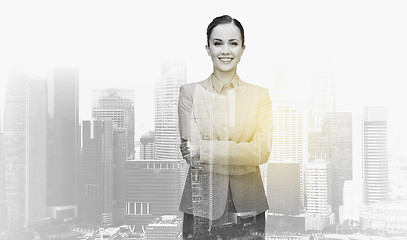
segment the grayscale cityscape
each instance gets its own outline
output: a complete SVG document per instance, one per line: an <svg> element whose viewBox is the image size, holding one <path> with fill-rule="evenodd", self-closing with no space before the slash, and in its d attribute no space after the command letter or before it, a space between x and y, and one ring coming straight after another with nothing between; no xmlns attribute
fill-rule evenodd
<svg viewBox="0 0 407 240"><path fill-rule="evenodd" d="M202 239L190 234L183 237L184 216L193 216L194 223L189 225L196 232L195 220L219 220L214 215L218 206L213 203L224 193L226 207L223 216L234 216L233 222L243 228L221 229L223 223L215 226L228 234L235 229L234 236L226 239L306 240L407 240L407 97L405 83L407 79L407 2L402 0L344 0L340 1L310 0L271 1L219 0L192 1L186 0L113 1L109 0L2 0L0 7L0 240L167 240ZM200 136L180 139L180 131L189 128L187 120L180 124L178 106L185 85L209 79L214 68L214 53L210 53L207 26L213 19L225 14L239 20L244 27L243 44L238 46L240 59L227 57L223 61L239 63L236 78L262 89L244 100L257 98L240 108L234 102L219 101L227 97L218 94L217 109L227 116L220 122L227 137L244 114L252 116L242 128L251 140L228 140L231 144L257 141L247 128L254 126L268 142L250 153L263 156L261 164L219 165L213 164L213 148L206 148L207 171L196 171L191 147ZM238 238L240 231L253 232L259 213L263 214L267 199L268 207L265 216L265 233ZM241 180L256 170L256 184L234 184L239 191L231 191L230 177ZM256 208L240 211L234 204L233 192L249 199L238 207L244 208L250 200ZM221 175L228 176L226 188L216 187L211 177ZM185 182L191 183L187 203L180 212ZM255 120L259 112L267 115L265 132ZM238 214L250 212L253 222L245 222ZM184 143L192 153L187 157L179 149ZM258 101L268 110L262 111L251 106ZM257 193L263 182L265 195L247 193L252 190ZM267 89L271 102L260 102ZM259 149L270 151L270 137L273 143L268 159ZM193 126L188 133L193 133L200 126ZM208 116L195 114L196 120ZM229 96L233 100L236 96L233 90ZM195 102L207 100L204 95ZM233 116L237 108L242 114ZM210 229L213 221L206 221Z"/></svg>
<svg viewBox="0 0 407 240"><path fill-rule="evenodd" d="M79 93L80 69L67 67L51 68L45 77L36 76L22 69L11 69L6 85L0 160L0 239L182 239L182 215L178 208L186 177L187 165L180 155L177 105L180 86L186 83L186 64L179 61L167 61L162 64L161 77L155 81L154 103L154 128L135 138L135 119L138 114L135 110L136 95L133 89L95 88L92 93L91 119L79 121ZM302 105L287 98L287 84L282 76L277 74L271 78L270 94L273 108L273 144L269 162L260 166L268 202L270 207L266 214L266 239L345 239L348 235L355 239L403 239L407 234L407 188L404 183L407 179L407 158L388 155L388 110L382 106L365 106L358 112L336 112L335 82L325 79L311 82L311 102Z"/></svg>

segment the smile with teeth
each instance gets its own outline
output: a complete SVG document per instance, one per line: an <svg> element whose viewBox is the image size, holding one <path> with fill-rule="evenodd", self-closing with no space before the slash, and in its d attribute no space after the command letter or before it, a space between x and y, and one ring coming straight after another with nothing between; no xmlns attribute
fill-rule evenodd
<svg viewBox="0 0 407 240"><path fill-rule="evenodd" d="M227 63L233 60L233 58L229 57L220 57L219 60L221 60L223 62Z"/></svg>

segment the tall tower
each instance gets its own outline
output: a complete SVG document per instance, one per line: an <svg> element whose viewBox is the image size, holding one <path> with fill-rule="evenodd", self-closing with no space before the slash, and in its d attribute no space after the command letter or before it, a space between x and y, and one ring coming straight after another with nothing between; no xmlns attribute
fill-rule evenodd
<svg viewBox="0 0 407 240"><path fill-rule="evenodd" d="M388 167L387 144L387 107L365 107L364 111L362 133L362 155L363 169L364 191L364 203L368 205L388 199L389 186L388 177Z"/></svg>
<svg viewBox="0 0 407 240"><path fill-rule="evenodd" d="M329 112L335 112L336 110L334 80L329 78L326 73L316 78L312 81L311 88L311 102L309 107L308 116L308 145L309 161L313 161L315 158L321 154L327 154L329 150L329 147L327 143L326 136L322 132L322 126L325 114Z"/></svg>
<svg viewBox="0 0 407 240"><path fill-rule="evenodd" d="M6 182L5 173L4 150L3 132L1 130L1 117L0 120L0 215L3 216L0 220L0 233L6 230L7 230L7 209L6 190L6 185L5 180Z"/></svg>
<svg viewBox="0 0 407 240"><path fill-rule="evenodd" d="M180 179L177 192L181 192L184 187L187 173L187 164L182 159L181 153L179 148L180 144L180 138L178 122L178 108L179 90L181 86L186 83L186 65L183 63L174 61L170 61L162 64L162 75L155 85L155 125L154 154L155 160L181 160L181 166L179 170ZM179 199L182 197L179 193Z"/></svg>
<svg viewBox="0 0 407 240"><path fill-rule="evenodd" d="M80 190L79 213L79 217L82 221L97 224L107 225L113 223L113 146L114 126L112 121L107 120L105 121L83 121L83 139L82 158L80 164Z"/></svg>
<svg viewBox="0 0 407 240"><path fill-rule="evenodd" d="M181 154L179 149L180 141L178 126L178 103L180 86L186 83L186 68L185 64L176 62L168 62L162 65L162 77L156 82L155 89L155 141L154 145L155 149L155 158L159 160L174 159L182 159Z"/></svg>
<svg viewBox="0 0 407 240"><path fill-rule="evenodd" d="M332 208L336 216L339 217L339 208L343 203L344 182L348 180L352 180L352 164L353 160L352 153L352 113L341 113L337 112L335 113L326 113L324 117L322 131L327 143L328 149L329 160L332 164Z"/></svg>
<svg viewBox="0 0 407 240"><path fill-rule="evenodd" d="M134 102L135 94L134 90L126 89L99 89L97 90L93 90L92 117L96 120L112 120L117 126L117 130L120 132L126 132L127 136L127 156L133 159L135 154L134 133L134 123L135 119L134 110Z"/></svg>
<svg viewBox="0 0 407 240"><path fill-rule="evenodd" d="M18 230L26 227L31 223L46 217L46 187L47 179L46 174L47 124L47 108L46 81L30 75L18 70L13 70L10 75L7 87L5 103L4 120L4 152L5 162L6 192L8 212L8 226L9 230Z"/></svg>
<svg viewBox="0 0 407 240"><path fill-rule="evenodd" d="M309 114L309 128L312 130L316 130L321 127L323 120L324 114L328 112L335 112L336 110L335 93L334 80L326 76L322 76L322 77L314 79L311 86L311 104Z"/></svg>
<svg viewBox="0 0 407 240"><path fill-rule="evenodd" d="M306 221L306 230L315 231L321 231L330 225L334 223L335 217L332 211L332 195L331 186L332 182L331 175L331 164L324 159L317 159L313 162L307 163L306 170L307 200L307 204L306 208L307 212Z"/></svg>
<svg viewBox="0 0 407 240"><path fill-rule="evenodd" d="M305 149L306 145L304 142L306 132L305 129L305 112L304 107L285 101L275 101L273 104L273 142L272 151L270 157L271 162L285 162L289 163L296 162L299 164L299 170L298 174L300 174L299 178L300 184L299 195L301 199L301 203L302 209L305 205L304 200L305 183L304 185L304 167Z"/></svg>
<svg viewBox="0 0 407 240"><path fill-rule="evenodd" d="M270 205L268 212L273 214L289 216L296 215L300 214L303 209L301 202L300 193L300 166L299 162L279 161L268 162L268 183L267 185L268 189L267 193L268 197L268 201Z"/></svg>
<svg viewBox="0 0 407 240"><path fill-rule="evenodd" d="M144 160L148 159L150 160L155 159L154 154L154 131L150 131L146 133L140 138L140 159Z"/></svg>
<svg viewBox="0 0 407 240"><path fill-rule="evenodd" d="M64 219L76 217L77 213L77 193L76 189L77 163L79 157L80 139L79 116L79 88L78 84L79 78L79 71L75 68L56 68L49 71L48 82L48 145L47 164L48 190L47 197L48 213L50 217Z"/></svg>

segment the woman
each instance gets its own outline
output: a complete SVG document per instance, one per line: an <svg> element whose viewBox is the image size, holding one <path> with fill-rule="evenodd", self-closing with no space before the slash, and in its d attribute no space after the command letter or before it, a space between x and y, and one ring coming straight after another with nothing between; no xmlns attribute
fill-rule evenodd
<svg viewBox="0 0 407 240"><path fill-rule="evenodd" d="M260 239L264 237L265 219L265 212L268 208L260 173L259 166L267 162L271 149L272 126L271 103L268 90L242 81L236 73L238 64L245 49L244 38L244 30L239 21L225 15L216 18L210 23L207 29L207 43L206 50L213 63L213 73L205 81L183 85L180 90L179 103L179 124L181 139L180 149L183 157L190 166L181 201L180 209L184 214L183 234L185 239L226 239L247 236L256 236Z"/></svg>

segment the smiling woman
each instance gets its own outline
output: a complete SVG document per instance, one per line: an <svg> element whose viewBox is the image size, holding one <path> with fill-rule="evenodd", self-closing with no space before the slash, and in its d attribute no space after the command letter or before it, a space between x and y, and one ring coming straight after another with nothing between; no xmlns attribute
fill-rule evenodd
<svg viewBox="0 0 407 240"><path fill-rule="evenodd" d="M251 236L257 239L264 239L265 221L265 212L268 206L259 169L259 165L266 163L271 150L272 128L271 102L267 89L242 81L237 74L237 66L245 49L243 28L239 21L225 15L215 18L209 25L207 31L207 43L206 50L213 63L213 72L205 81L183 85L180 90L178 110L182 156L190 166L179 209L184 212L183 235L184 239L227 239Z"/></svg>
<svg viewBox="0 0 407 240"><path fill-rule="evenodd" d="M208 55L211 57L213 63L215 76L218 75L218 79L222 81L229 81L236 73L237 64L238 64L245 48L242 38L239 33L239 29L236 25L232 24L222 24L213 29L212 33L211 33L208 45L206 47Z"/></svg>

